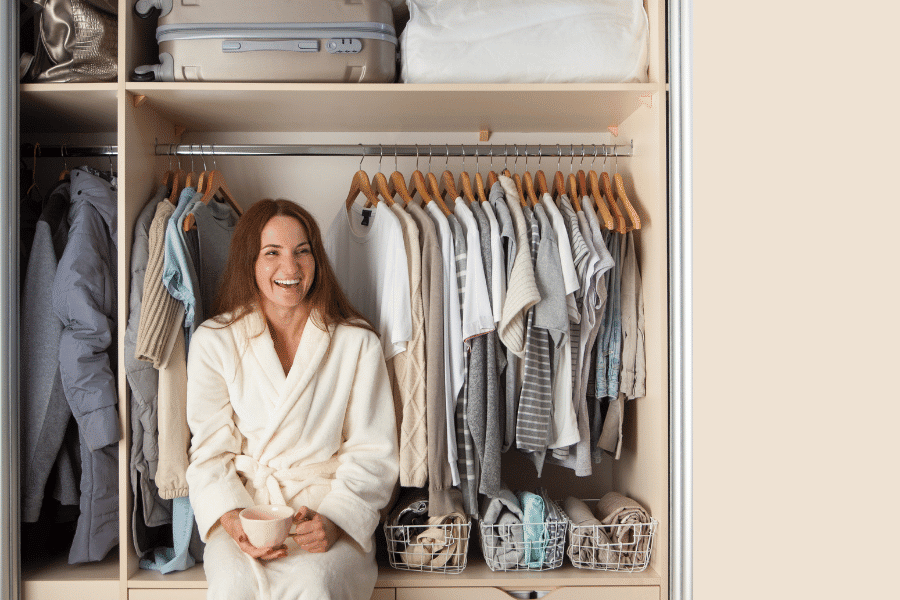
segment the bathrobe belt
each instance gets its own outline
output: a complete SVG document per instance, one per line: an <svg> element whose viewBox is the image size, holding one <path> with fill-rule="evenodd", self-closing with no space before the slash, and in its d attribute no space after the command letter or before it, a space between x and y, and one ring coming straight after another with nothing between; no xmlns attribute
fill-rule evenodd
<svg viewBox="0 0 900 600"><path fill-rule="evenodd" d="M272 504L289 505L288 501L305 489L315 485L330 486L340 462L336 458L323 462L280 469L276 469L260 463L255 459L246 455L239 455L234 458L235 468L245 479L256 504Z"/></svg>

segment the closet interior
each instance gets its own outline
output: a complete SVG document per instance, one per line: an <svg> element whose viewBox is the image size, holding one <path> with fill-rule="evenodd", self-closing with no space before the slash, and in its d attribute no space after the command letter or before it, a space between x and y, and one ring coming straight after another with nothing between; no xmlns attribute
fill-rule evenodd
<svg viewBox="0 0 900 600"><path fill-rule="evenodd" d="M69 565L65 554L22 564L23 598L147 599L161 597L199 600L205 596L203 565L167 575L140 569L131 539L134 501L128 463L131 430L122 338L128 317L130 256L136 219L173 164L196 171L215 168L224 175L231 195L243 209L261 198L285 198L300 203L314 215L324 232L344 205L353 175L362 168L367 174L400 172L407 178L415 170L454 174L509 170L517 174L543 169L552 190L552 174L594 170L620 174L642 226L634 235L642 280L645 318L646 396L626 403L623 450L618 461L606 456L589 477L576 477L571 470L547 463L539 480L530 461L513 450L503 455L503 478L511 489L547 489L552 497L598 498L613 489L639 501L659 523L649 569L635 573L607 572L573 568L567 557L561 568L538 572L493 572L483 563L473 526L468 566L459 574L405 572L380 563L375 599L505 598L509 592L572 598L660 599L668 597L668 501L669 497L667 236L666 9L664 0L644 0L650 26L649 84L271 84L131 82L129 76L137 66L156 62L153 24L134 16L130 0L119 0L119 77L117 83L77 84L24 84L20 86L21 142L53 149L108 146L99 157L51 156L55 151L23 153L21 163L35 171L34 182L46 192L64 170L87 164L99 170L118 172L117 374L119 420L123 436L119 443L119 545L101 562ZM302 146L309 150L302 156L244 152L249 147ZM334 146L345 150L328 153L322 149Z"/></svg>

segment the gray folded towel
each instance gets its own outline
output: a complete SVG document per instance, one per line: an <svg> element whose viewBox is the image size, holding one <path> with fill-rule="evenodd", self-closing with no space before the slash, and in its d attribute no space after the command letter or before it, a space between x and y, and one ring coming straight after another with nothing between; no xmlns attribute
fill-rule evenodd
<svg viewBox="0 0 900 600"><path fill-rule="evenodd" d="M481 519L482 548L485 560L492 570L507 570L524 565L524 534L522 525L523 513L515 494L502 485L497 497L492 498L484 497L481 509Z"/></svg>

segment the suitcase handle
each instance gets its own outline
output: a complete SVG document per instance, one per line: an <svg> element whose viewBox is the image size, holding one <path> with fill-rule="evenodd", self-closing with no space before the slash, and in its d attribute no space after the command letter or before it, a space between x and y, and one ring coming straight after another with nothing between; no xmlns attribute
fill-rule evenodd
<svg viewBox="0 0 900 600"><path fill-rule="evenodd" d="M320 48L319 39L266 40L249 39L230 39L222 41L222 53L265 51L318 52ZM325 49L331 54L355 54L361 52L363 47L362 42L355 38L333 38L325 41Z"/></svg>
<svg viewBox="0 0 900 600"><path fill-rule="evenodd" d="M171 12L173 5L173 0L137 0L133 6L133 10L136 15L143 19L148 19L152 17L156 18L167 15Z"/></svg>

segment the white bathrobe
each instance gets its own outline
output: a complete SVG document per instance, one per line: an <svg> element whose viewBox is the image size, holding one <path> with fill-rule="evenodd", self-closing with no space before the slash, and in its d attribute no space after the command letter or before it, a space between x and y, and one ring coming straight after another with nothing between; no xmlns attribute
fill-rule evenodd
<svg viewBox="0 0 900 600"><path fill-rule="evenodd" d="M202 538L207 542L204 563L209 586L208 598L259 598L263 600L285 600L293 598L370 599L377 575L372 539L381 508L387 504L399 471L393 402L380 343L375 333L354 326L338 326L328 335L310 320L306 325L290 372L286 377L259 310L226 327L209 320L192 335L188 364L188 420L192 437L187 475L190 498ZM288 557L263 563L244 554L217 521L228 510L268 503L311 507L337 524L346 532L327 553L309 553L288 540Z"/></svg>

